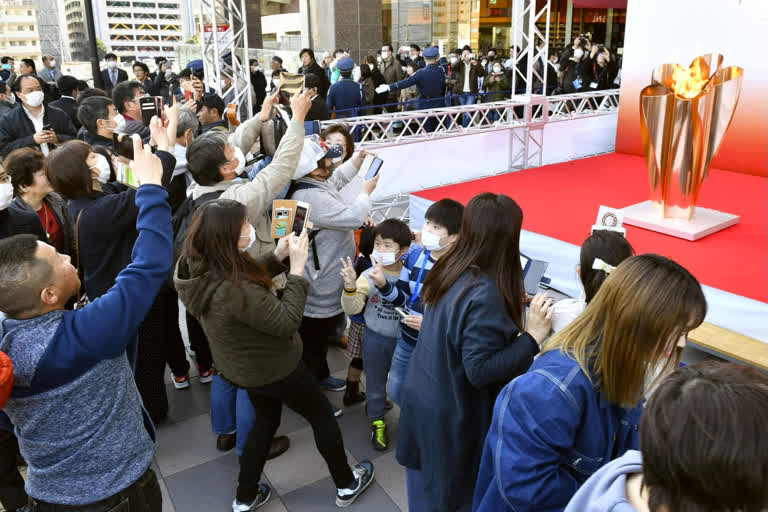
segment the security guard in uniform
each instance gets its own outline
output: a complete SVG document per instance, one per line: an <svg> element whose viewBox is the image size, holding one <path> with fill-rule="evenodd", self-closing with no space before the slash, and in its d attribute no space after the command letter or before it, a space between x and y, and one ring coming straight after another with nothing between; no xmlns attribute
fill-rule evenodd
<svg viewBox="0 0 768 512"><path fill-rule="evenodd" d="M334 113L335 109L344 111L336 114L335 119L349 117L353 117L358 115L357 109L365 106L365 104L362 86L351 78L352 71L355 65L353 58L346 57L338 60L337 67L340 73L340 79L331 86L328 92L326 103L329 113Z"/></svg>
<svg viewBox="0 0 768 512"><path fill-rule="evenodd" d="M418 109L425 109L445 107L445 73L438 63L439 52L437 47L432 46L424 49L422 53L427 66L418 70L410 77L390 85L382 84L375 89L377 93L393 91L410 87L416 85L419 91ZM424 126L429 131L433 131L436 124L436 119L430 118Z"/></svg>

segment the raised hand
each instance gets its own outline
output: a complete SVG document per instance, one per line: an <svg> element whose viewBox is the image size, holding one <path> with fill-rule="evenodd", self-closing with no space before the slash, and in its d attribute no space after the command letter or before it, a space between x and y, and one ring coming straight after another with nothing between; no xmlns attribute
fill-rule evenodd
<svg viewBox="0 0 768 512"><path fill-rule="evenodd" d="M144 146L140 137L138 134L133 134L132 138L134 150L134 159L131 163L132 170L140 185L151 184L158 185L162 185L162 181L163 169L161 160L151 152L149 145Z"/></svg>
<svg viewBox="0 0 768 512"><path fill-rule="evenodd" d="M550 333L553 313L551 308L553 300L543 293L539 293L534 296L529 307L526 317L527 332L541 345Z"/></svg>
<svg viewBox="0 0 768 512"><path fill-rule="evenodd" d="M377 185L380 175L378 175L371 179L363 181L361 188L361 192L365 193L366 195L370 196L375 189Z"/></svg>
<svg viewBox="0 0 768 512"><path fill-rule="evenodd" d="M310 98L310 94L309 90L304 90L302 93L298 92L294 94L290 101L292 116L292 120L296 120L300 122L303 122L312 105Z"/></svg>
<svg viewBox="0 0 768 512"><path fill-rule="evenodd" d="M262 122L268 122L271 111L271 109L277 102L279 94L279 90L276 90L274 93L266 97L263 102L262 107L260 114L260 118Z"/></svg>
<svg viewBox="0 0 768 512"><path fill-rule="evenodd" d="M169 140L168 133L165 126L163 126L162 120L156 116L153 116L150 123L151 140L156 145L158 150L168 151L169 145Z"/></svg>
<svg viewBox="0 0 768 512"><path fill-rule="evenodd" d="M274 252L275 257L280 261L283 261L290 256L289 245L289 238L293 238L293 233L280 239L277 244L276 248Z"/></svg>
<svg viewBox="0 0 768 512"><path fill-rule="evenodd" d="M382 264L378 261L371 254L370 259L372 263L372 267L368 275L371 279L376 287L380 288L384 287L386 283L386 279Z"/></svg>
<svg viewBox="0 0 768 512"><path fill-rule="evenodd" d="M390 89L389 85L385 84L380 84L382 85L377 86L375 90L376 93L379 94L390 91Z"/></svg>
<svg viewBox="0 0 768 512"><path fill-rule="evenodd" d="M180 109L175 97L172 94L171 99L171 106L164 106L165 125L169 143L176 140L176 135L179 117L179 111Z"/></svg>
<svg viewBox="0 0 768 512"><path fill-rule="evenodd" d="M197 104L196 99L192 98L184 104L181 108L188 110L194 113L196 113L197 109Z"/></svg>
<svg viewBox="0 0 768 512"><path fill-rule="evenodd" d="M299 237L289 235L288 238L290 265L290 274L297 276L304 276L304 269L308 255L308 236L305 229Z"/></svg>
<svg viewBox="0 0 768 512"><path fill-rule="evenodd" d="M345 262L345 258L340 258L341 264L342 265L340 273L344 282L344 287L349 290L356 289L356 281L357 277L355 269L351 258L347 257Z"/></svg>

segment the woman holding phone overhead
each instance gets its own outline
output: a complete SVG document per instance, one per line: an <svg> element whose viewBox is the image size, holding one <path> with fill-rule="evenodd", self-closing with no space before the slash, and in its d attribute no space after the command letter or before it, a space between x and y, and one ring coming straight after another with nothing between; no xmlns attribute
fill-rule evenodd
<svg viewBox="0 0 768 512"><path fill-rule="evenodd" d="M267 484L259 483L271 442L279 425L283 403L300 414L312 425L317 448L327 463L337 491L336 504L345 508L368 487L374 476L373 465L365 460L352 469L348 464L341 433L328 400L301 360L302 347L298 334L309 286L304 274L309 242L306 230L298 237L291 234L281 239L275 250L253 259L246 252L255 241L255 232L246 215L246 206L233 200L219 199L204 204L195 212L186 236L183 250L175 271L174 280L179 296L187 309L199 320L208 338L217 367L223 378L246 391L255 411L254 424L245 443L241 457L237 491L232 507L233 512L253 511L269 499L271 491ZM273 277L287 271L287 281L280 298L274 292ZM287 259L288 268L281 263Z"/></svg>

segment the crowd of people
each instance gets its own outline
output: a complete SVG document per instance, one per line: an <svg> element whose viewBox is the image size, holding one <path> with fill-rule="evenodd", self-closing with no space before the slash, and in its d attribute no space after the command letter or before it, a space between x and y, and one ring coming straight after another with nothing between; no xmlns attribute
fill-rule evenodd
<svg viewBox="0 0 768 512"><path fill-rule="evenodd" d="M155 427L167 417L166 367L177 390L193 385L181 330L185 327L199 376L194 385L210 385L212 429L219 451L236 450L241 459L232 512L255 511L273 492L260 478L266 461L290 450L290 438L276 435L283 405L307 419L334 483L336 506L349 507L376 479L371 461L349 465L337 419L344 411L331 405L325 392L344 392L344 407L365 403L372 446L382 452L390 447L388 410L400 406L396 459L405 468L409 511L760 511L768 507L768 444L761 439L768 417L768 376L735 363L706 363L679 368L687 333L702 323L708 307L700 284L683 266L656 254L637 254L622 233L598 230L584 240L577 268L584 296L555 302L545 294L526 295L520 258L520 236L524 212L510 196L481 193L464 205L447 198L430 205L418 233L396 218L373 222L371 196L387 169L369 180L357 177L369 152L356 149L351 131L341 122L308 136L304 125L313 112L343 110L347 89L384 105L415 83L422 104L445 102L445 90L430 95L431 75L446 77L436 48L409 47L399 58L385 45L379 57L366 58L360 80L385 80L372 90L353 78L354 62L341 51L317 64L310 49L302 51L305 90L290 95L280 90L279 77L253 116L246 111L235 124L225 118L226 99L206 89L201 63L193 62L175 76L161 59L153 78L144 65L133 66L137 80L127 80L110 54L101 80L109 90L84 87L75 77L25 72L0 84L7 110L0 118L0 361L0 500L7 511L161 511L161 491L151 463L156 447ZM483 89L506 95L508 65L493 50L478 60L468 48L448 55L457 100L471 102ZM581 83L608 85L610 57L579 39L561 59L578 64ZM281 238L272 238L273 200L291 199L311 205L311 226ZM346 380L333 377L328 366L328 347L346 334L349 363ZM163 113L144 123L140 99L151 94L166 98ZM179 325L179 306L185 309L186 325ZM27 464L26 484L17 465ZM565 82L574 69L561 66ZM136 180L126 184L126 168Z"/></svg>

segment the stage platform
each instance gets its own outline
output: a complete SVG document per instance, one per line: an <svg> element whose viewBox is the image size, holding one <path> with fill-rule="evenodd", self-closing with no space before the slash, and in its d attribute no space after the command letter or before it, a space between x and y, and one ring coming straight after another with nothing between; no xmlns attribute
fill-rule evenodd
<svg viewBox="0 0 768 512"><path fill-rule="evenodd" d="M622 208L648 199L647 173L643 157L613 153L425 190L410 195L410 224L415 230L421 227L425 210L433 201L448 197L466 204L471 197L482 192L504 193L516 200L524 212L523 233L521 237L521 249L529 256L551 262L549 273L553 287L569 295L579 295L579 286L575 270L581 243L589 234L600 205ZM702 189L697 205L739 215L741 220L737 225L693 242L626 225L627 237L637 253L657 253L671 258L683 265L704 285L710 310L706 321L768 343L768 199L768 182L767 178L711 169Z"/></svg>

